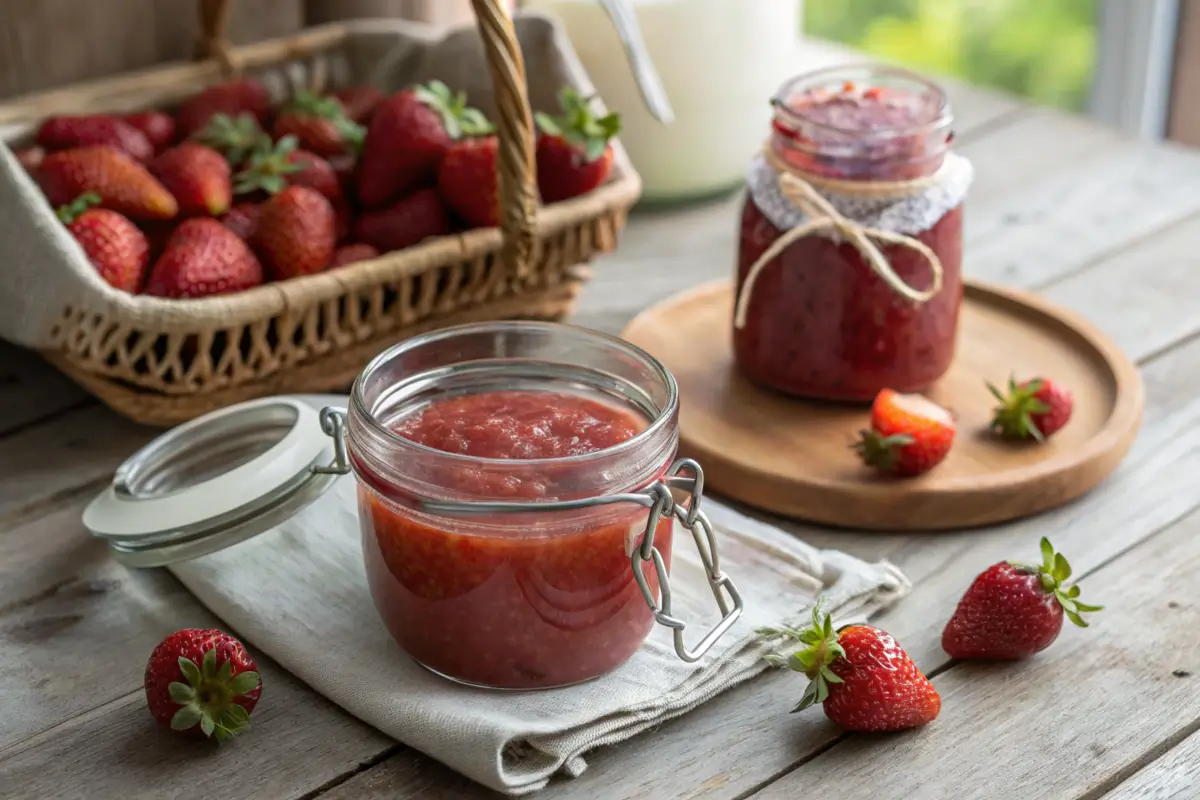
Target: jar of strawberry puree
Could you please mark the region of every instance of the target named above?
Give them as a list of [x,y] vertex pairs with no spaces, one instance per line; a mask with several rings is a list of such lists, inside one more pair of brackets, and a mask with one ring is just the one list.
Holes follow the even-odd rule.
[[946,372],[954,357],[962,288],[962,205],[973,177],[970,162],[951,151],[953,115],[944,91],[926,79],[905,70],[876,66],[853,66],[818,71],[787,81],[773,98],[774,116],[769,139],[750,165],[739,233],[733,336],[735,359],[739,370],[754,382],[798,397],[851,402],[870,401],[883,387],[912,392],[928,387]]
[[[678,397],[675,379],[657,360],[626,342],[595,332],[554,323],[496,322],[461,326],[414,337],[380,354],[357,378],[345,410],[327,406],[320,412],[305,398],[284,396],[240,403],[173,428],[129,458],[84,514],[84,525],[130,567],[157,567],[211,553],[287,523],[291,530],[319,530],[348,516],[338,505],[356,496],[367,587],[383,623],[404,652],[433,672],[461,683],[504,689],[536,689],[569,685],[601,676],[635,655],[656,623],[671,629],[677,655],[686,662],[697,661],[739,618],[743,604],[732,580],[720,571],[716,537],[701,507],[704,474],[693,460],[676,460]],[[675,527],[689,531],[721,618],[701,636],[672,613],[670,578]]]

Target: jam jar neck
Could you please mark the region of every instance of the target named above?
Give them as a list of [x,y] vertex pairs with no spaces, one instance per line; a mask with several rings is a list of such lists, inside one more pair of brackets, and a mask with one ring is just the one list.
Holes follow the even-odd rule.
[[[678,394],[674,378],[658,361],[640,349],[611,336],[563,324],[531,322],[491,322],[454,327],[416,337],[388,349],[367,366],[352,389],[348,415],[348,443],[351,462],[359,479],[393,502],[417,506],[422,501],[539,501],[580,499],[640,490],[664,475],[678,448]],[[397,434],[397,424],[436,402],[462,395],[495,391],[544,392],[548,405],[564,393],[602,402],[637,417],[644,425],[639,433],[619,444],[582,455],[557,458],[517,459],[484,458],[436,450]]]
[[921,76],[903,69],[872,65],[834,67],[805,74],[786,82],[771,100],[774,111],[770,144],[775,156],[799,172],[834,180],[875,181],[899,181],[920,179],[938,172],[953,139],[953,114],[944,90]]

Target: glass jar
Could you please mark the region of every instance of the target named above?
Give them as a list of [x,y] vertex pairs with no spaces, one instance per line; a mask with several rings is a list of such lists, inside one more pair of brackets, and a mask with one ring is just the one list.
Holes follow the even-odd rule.
[[[735,359],[741,372],[755,382],[796,396],[835,401],[869,401],[884,387],[904,392],[923,390],[943,375],[953,360],[961,299],[962,197],[927,220],[930,205],[946,200],[939,184],[966,161],[950,153],[953,116],[944,91],[912,72],[873,65],[823,69],[786,82],[773,99],[774,115],[770,137],[758,167],[768,170],[772,190],[778,181],[784,196],[806,205],[801,231],[778,223],[796,208],[764,208],[767,192],[749,191],[741,215],[737,270],[738,311],[733,332]],[[807,204],[813,190],[820,196]]]
[[[379,612],[399,646],[428,669],[459,682],[503,689],[534,689],[568,685],[594,678],[622,664],[638,650],[656,620],[676,629],[676,650],[688,661],[698,657],[736,618],[741,601],[701,547],[724,621],[692,652],[682,645],[683,623],[670,616],[668,581],[674,520],[701,527],[700,540],[715,546],[709,526],[695,511],[703,479],[677,476],[693,463],[676,461],[678,401],[675,381],[663,366],[643,351],[607,335],[556,324],[501,322],[458,327],[413,338],[381,354],[361,373],[351,393],[346,440],[348,459],[358,479],[359,514],[369,589]],[[671,488],[691,490],[691,501],[673,501]]]

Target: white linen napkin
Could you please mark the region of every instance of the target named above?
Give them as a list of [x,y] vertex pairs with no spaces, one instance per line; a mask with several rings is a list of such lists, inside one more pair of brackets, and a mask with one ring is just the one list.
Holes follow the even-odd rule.
[[[514,795],[542,789],[556,773],[577,777],[586,767],[585,754],[594,748],[623,741],[689,710],[768,668],[761,657],[772,648],[753,635],[756,627],[803,623],[820,593],[838,623],[862,620],[905,595],[911,584],[889,563],[868,564],[839,551],[816,549],[778,529],[753,520],[708,498],[703,505],[717,531],[722,569],[735,580],[746,604],[743,616],[703,659],[690,665],[677,658],[668,630],[658,626],[632,660],[597,680],[568,688],[533,692],[497,692],[461,686],[431,674],[406,656],[385,630],[368,593],[362,557],[353,476],[345,476],[306,510],[270,531],[219,552],[169,567],[190,591],[244,639],[351,714],[488,787]],[[673,613],[687,621],[691,645],[720,617],[690,536],[678,530],[672,560]]]

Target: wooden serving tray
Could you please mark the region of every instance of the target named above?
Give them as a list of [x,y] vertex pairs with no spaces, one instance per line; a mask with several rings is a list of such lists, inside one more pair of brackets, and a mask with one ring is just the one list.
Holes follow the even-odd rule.
[[[925,394],[957,415],[958,431],[954,447],[943,464],[919,479],[896,479],[878,475],[861,464],[849,446],[870,420],[867,407],[801,401],[752,384],[735,369],[732,352],[732,288],[722,281],[674,297],[636,317],[621,335],[661,360],[677,377],[681,399],[681,454],[698,459],[705,471],[707,485],[718,493],[766,511],[836,526],[892,531],[951,529],[994,523],[1038,513],[1078,498],[1106,478],[1126,453],[1139,427],[1145,394],[1136,368],[1107,337],[1081,318],[1025,292],[971,282],[966,283],[956,360],[949,373]],[[987,430],[995,402],[984,381],[1003,386],[1012,374],[1019,379],[1051,376],[1072,390],[1076,403],[1071,421],[1046,444],[1002,442]]]

